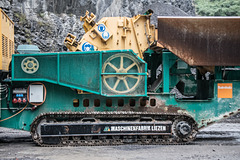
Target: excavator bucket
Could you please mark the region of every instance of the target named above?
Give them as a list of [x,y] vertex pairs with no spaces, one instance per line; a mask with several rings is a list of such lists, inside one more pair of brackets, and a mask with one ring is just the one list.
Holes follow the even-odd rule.
[[163,46],[172,52],[180,58],[190,65],[197,66],[240,66],[240,17],[158,17],[158,42]]

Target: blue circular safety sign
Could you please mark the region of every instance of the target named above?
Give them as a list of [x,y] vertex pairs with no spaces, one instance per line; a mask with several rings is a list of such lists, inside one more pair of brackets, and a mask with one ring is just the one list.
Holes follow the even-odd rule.
[[109,32],[106,31],[102,33],[102,38],[104,39],[108,39],[110,36]]
[[82,51],[94,51],[94,46],[87,42],[85,42],[82,46]]
[[98,31],[100,32],[104,32],[106,28],[104,24],[99,24],[98,27]]

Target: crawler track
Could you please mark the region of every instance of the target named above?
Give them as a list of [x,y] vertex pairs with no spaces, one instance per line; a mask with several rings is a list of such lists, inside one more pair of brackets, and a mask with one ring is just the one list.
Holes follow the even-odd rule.
[[[46,147],[51,147],[74,146],[99,146],[112,145],[135,144],[144,145],[179,144],[186,144],[194,140],[196,136],[197,132],[197,124],[190,116],[182,114],[177,114],[138,112],[55,112],[49,113],[44,113],[35,118],[31,126],[31,132],[32,138],[36,144]],[[104,136],[96,134],[96,135],[69,135],[65,136],[61,135],[52,137],[45,137],[41,135],[40,127],[42,123],[47,124],[49,123],[54,124],[68,123],[69,124],[77,123],[81,123],[86,118],[90,123],[92,118],[100,122],[120,122],[125,122],[147,121],[152,123],[162,121],[168,121],[172,122],[170,135],[156,134],[135,135],[125,134],[124,132],[120,135],[106,135]],[[178,129],[180,122],[187,122],[191,128],[191,132],[186,135],[181,135]]]

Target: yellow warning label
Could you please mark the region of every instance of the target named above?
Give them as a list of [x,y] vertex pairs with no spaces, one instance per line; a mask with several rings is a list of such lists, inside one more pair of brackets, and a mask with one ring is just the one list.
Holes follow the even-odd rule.
[[232,98],[232,83],[218,83],[218,98]]

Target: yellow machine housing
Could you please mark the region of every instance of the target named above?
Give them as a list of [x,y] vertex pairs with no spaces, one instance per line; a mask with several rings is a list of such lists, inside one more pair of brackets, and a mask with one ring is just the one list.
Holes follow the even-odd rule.
[[14,54],[14,24],[13,22],[6,14],[1,8],[0,11],[0,36],[1,34],[0,43],[0,71],[1,73],[6,72],[8,72],[9,68],[9,64],[11,60],[12,54]]
[[94,20],[96,17],[92,12],[89,17],[89,12],[87,11],[85,16],[79,19],[84,22],[83,26],[86,33],[79,42],[77,41],[75,36],[69,33],[66,38],[64,42],[67,48],[71,51],[79,51],[100,50],[98,51],[107,50],[111,50],[132,49],[136,53],[137,53],[140,58],[144,58],[143,57],[142,53],[154,43],[155,39],[155,26],[150,24],[150,18],[151,14],[145,15],[138,15],[131,18],[125,17],[105,17],[101,19],[98,23],[95,23]]

